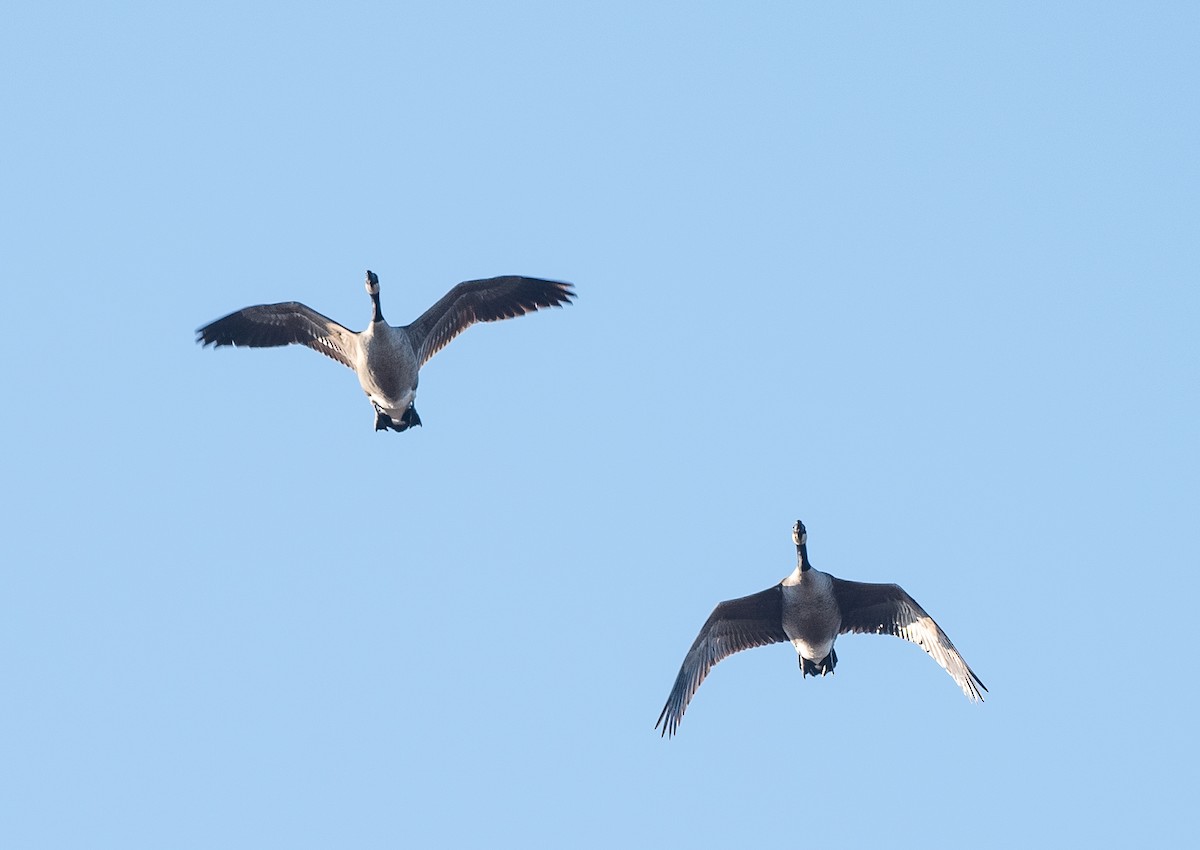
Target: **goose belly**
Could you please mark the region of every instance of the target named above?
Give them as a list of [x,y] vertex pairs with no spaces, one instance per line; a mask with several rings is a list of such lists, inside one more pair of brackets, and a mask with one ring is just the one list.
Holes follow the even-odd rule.
[[374,334],[371,338],[363,340],[362,351],[357,373],[361,387],[372,402],[385,413],[394,418],[401,416],[414,401],[418,370],[415,356],[407,337],[388,334]]
[[810,569],[796,585],[783,585],[784,603],[783,630],[800,656],[814,662],[819,662],[829,655],[840,629],[841,621],[840,612],[832,592],[832,581],[828,575]]

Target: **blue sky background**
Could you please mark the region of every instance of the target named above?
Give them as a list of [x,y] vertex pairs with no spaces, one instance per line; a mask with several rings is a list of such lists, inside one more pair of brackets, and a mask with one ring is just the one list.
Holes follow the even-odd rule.
[[[2,514],[0,844],[13,848],[867,845],[900,839],[933,846],[1154,843],[1190,835],[1197,776],[1194,604],[1196,580],[1200,13],[1194,3],[825,4],[208,4],[15,4],[0,35],[0,242],[4,273]],[[423,370],[418,405],[425,428],[375,434],[371,409],[349,371],[306,350],[200,350],[193,329],[243,305],[296,298],[356,329],[369,321],[364,270],[380,274],[385,316],[405,324],[459,280],[514,272],[575,282],[575,306],[467,331]],[[790,527],[805,519],[815,565],[850,579],[901,582],[942,624],[991,691],[977,707],[918,648],[890,638],[843,637],[836,677],[803,681],[788,645],[742,653],[715,668],[671,742],[652,729],[685,651],[715,602],[770,587],[794,566]]]

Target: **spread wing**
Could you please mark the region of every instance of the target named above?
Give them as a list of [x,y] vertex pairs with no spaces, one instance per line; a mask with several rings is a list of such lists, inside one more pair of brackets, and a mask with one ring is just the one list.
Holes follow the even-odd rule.
[[729,655],[747,649],[789,640],[782,627],[782,587],[778,585],[765,591],[718,604],[706,622],[686,655],[669,696],[655,727],[662,725],[662,735],[674,735],[691,699],[713,666]]
[[982,701],[986,687],[965,661],[946,634],[909,594],[898,585],[854,582],[834,578],[834,592],[842,613],[841,633],[864,633],[887,634],[903,638],[920,646],[955,680],[967,697],[973,701]]
[[274,347],[296,343],[304,345],[354,369],[358,343],[358,334],[299,302],[285,302],[274,304],[251,306],[230,314],[197,330],[197,341],[204,346],[213,345],[217,347],[227,345],[253,347]]
[[405,327],[421,366],[459,334],[473,323],[495,321],[520,316],[543,307],[560,306],[570,303],[575,294],[570,284],[521,276],[504,276],[459,283],[415,321]]

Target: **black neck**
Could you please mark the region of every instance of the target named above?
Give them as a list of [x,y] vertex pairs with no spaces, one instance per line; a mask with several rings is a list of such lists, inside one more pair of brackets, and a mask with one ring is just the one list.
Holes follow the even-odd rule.
[[373,305],[373,315],[372,322],[382,322],[383,318],[381,310],[379,292],[370,293]]
[[806,543],[797,544],[797,560],[799,569],[803,572],[811,569],[807,553]]

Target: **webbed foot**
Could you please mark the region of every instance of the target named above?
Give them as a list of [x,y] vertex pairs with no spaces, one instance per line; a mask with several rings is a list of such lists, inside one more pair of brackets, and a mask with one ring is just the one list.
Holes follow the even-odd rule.
[[396,429],[401,431],[411,427],[421,426],[421,420],[415,409],[415,406],[410,404],[401,418],[401,424],[403,427]]
[[397,432],[402,432],[412,427],[421,425],[421,419],[411,404],[398,421],[383,412],[380,408],[376,407],[375,431],[392,429]]

